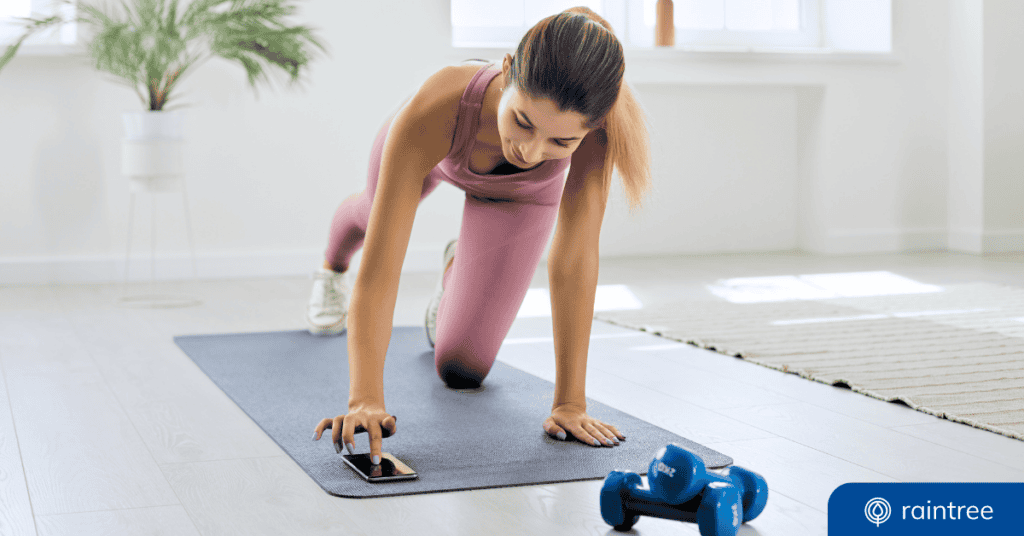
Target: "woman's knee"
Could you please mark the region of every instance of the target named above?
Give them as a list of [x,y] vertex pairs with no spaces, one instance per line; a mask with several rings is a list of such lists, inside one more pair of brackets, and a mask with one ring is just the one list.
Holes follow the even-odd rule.
[[449,387],[455,389],[473,389],[479,387],[488,374],[494,362],[496,356],[483,356],[464,346],[455,346],[443,350],[439,344],[435,349],[435,363],[438,376]]

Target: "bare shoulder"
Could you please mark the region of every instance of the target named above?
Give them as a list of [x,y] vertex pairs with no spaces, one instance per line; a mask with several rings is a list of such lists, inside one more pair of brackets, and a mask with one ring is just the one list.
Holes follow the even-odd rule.
[[442,128],[444,137],[449,140],[453,139],[457,120],[459,102],[473,75],[483,66],[467,64],[446,66],[440,69],[426,79],[410,102],[411,112],[422,121],[424,126],[434,134],[441,134],[435,129]]
[[[416,165],[426,166],[426,173],[449,154],[453,145],[458,119],[459,101],[472,76],[481,67],[470,65],[455,65],[441,68],[428,77],[393,117],[384,154],[384,159],[421,159]],[[386,147],[390,145],[396,146],[390,152]]]

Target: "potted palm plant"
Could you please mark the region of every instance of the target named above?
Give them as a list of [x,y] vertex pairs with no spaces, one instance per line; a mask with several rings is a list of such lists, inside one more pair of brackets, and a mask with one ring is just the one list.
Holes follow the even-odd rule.
[[142,112],[126,112],[123,117],[126,131],[122,153],[122,172],[133,180],[133,189],[163,190],[182,172],[182,115],[169,105],[178,94],[178,86],[182,79],[207,60],[216,56],[239,64],[245,69],[251,87],[255,90],[260,83],[269,82],[268,71],[287,73],[292,83],[298,82],[308,67],[314,47],[327,51],[309,27],[288,25],[284,19],[297,11],[291,0],[194,0],[182,9],[178,0],[122,0],[120,9],[113,10],[97,7],[85,0],[55,0],[53,17],[18,18],[25,31],[0,57],[0,71],[9,63],[25,40],[37,32],[69,22],[77,22],[85,35],[88,53],[98,70],[114,75],[114,80],[134,88],[144,108]]

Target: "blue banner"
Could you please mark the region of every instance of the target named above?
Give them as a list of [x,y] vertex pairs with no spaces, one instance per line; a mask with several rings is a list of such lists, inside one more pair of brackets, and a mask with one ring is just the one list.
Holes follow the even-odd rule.
[[909,536],[920,535],[934,536],[974,534],[1024,534],[1024,522],[1019,512],[1024,500],[1024,483],[849,483],[841,486],[832,493],[828,505],[828,527],[830,536],[893,535]]

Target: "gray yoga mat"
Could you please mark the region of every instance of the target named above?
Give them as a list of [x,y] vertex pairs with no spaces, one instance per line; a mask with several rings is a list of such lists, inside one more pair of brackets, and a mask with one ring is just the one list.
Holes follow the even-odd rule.
[[[244,411],[329,494],[345,497],[375,497],[605,478],[611,470],[620,469],[644,474],[657,449],[674,442],[701,456],[709,467],[722,467],[733,463],[727,456],[588,398],[588,414],[615,425],[628,439],[615,448],[588,446],[572,439],[564,442],[549,437],[540,426],[549,414],[554,384],[498,361],[476,392],[455,391],[446,387],[435,372],[433,349],[428,346],[422,327],[394,327],[386,358],[384,376],[387,412],[397,417],[398,432],[383,441],[383,451],[391,453],[420,473],[417,480],[368,484],[345,464],[333,448],[328,430],[320,441],[312,441],[314,429],[321,419],[346,413],[348,395],[347,336],[316,337],[304,331],[183,336],[173,338],[176,344]],[[356,434],[356,452],[369,451],[367,434]]]

